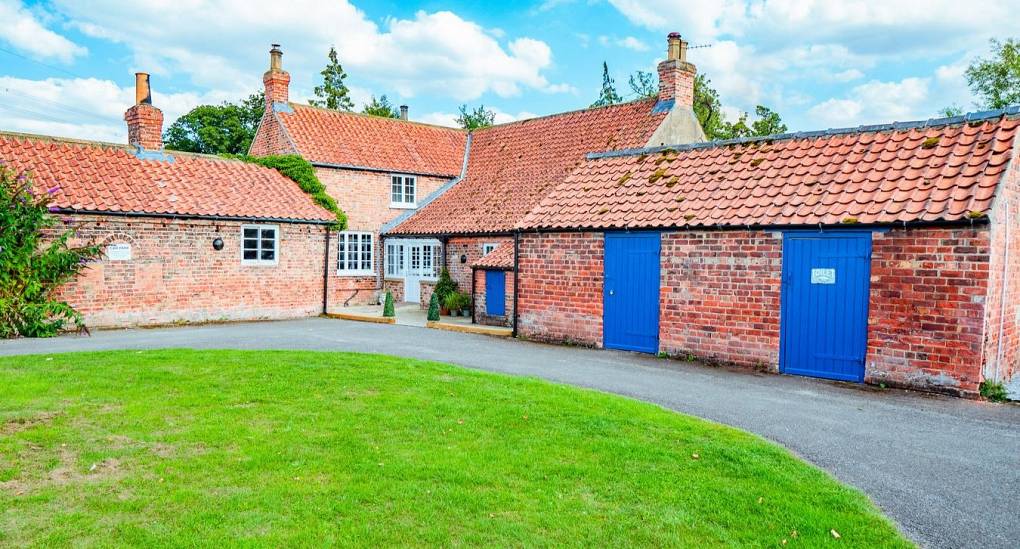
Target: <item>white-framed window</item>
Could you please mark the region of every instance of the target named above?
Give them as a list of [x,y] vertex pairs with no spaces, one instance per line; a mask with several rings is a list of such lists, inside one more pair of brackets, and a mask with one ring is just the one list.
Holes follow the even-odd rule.
[[274,265],[278,264],[279,246],[279,227],[274,225],[242,225],[242,264],[255,265]]
[[438,278],[442,264],[442,245],[435,240],[422,240],[402,239],[386,242],[385,265],[385,273],[387,277],[402,278],[409,276],[431,279]]
[[498,243],[484,243],[483,246],[483,256],[487,255],[493,251],[498,247]]
[[374,257],[373,234],[368,232],[345,231],[338,233],[338,274],[343,275],[370,275],[374,273],[373,265]]
[[416,177],[403,175],[391,175],[391,207],[396,208],[415,208],[417,196],[416,189]]

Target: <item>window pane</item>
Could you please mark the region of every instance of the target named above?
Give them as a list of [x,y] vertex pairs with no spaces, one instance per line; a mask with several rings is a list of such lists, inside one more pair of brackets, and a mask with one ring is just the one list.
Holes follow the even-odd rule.
[[258,255],[256,250],[244,250],[243,255],[243,259],[248,260],[253,260],[257,259]]
[[274,260],[275,256],[275,252],[272,250],[263,250],[261,253],[261,259],[264,260],[270,261]]
[[245,250],[254,250],[258,248],[258,240],[254,239],[245,239],[243,247]]
[[262,249],[267,250],[265,249],[271,250],[275,249],[275,241],[270,239],[264,239],[261,241],[261,245]]
[[391,201],[397,203],[402,202],[402,179],[398,176],[393,176],[391,182]]
[[404,191],[404,201],[407,203],[415,203],[415,179],[408,176],[405,180]]
[[398,248],[398,274],[404,275],[405,271],[405,247],[401,244]]
[[261,238],[264,239],[275,239],[275,229],[262,229],[261,232]]
[[252,228],[245,228],[243,233],[245,238],[257,238],[258,234],[258,229]]

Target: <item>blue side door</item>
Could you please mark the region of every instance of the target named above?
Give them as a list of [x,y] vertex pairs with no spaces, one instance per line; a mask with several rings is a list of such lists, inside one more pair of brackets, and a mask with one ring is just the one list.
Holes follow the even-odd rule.
[[641,232],[637,233],[605,233],[604,289],[604,347],[650,353],[658,352],[660,288],[660,233]]
[[486,295],[485,299],[486,307],[486,314],[492,316],[501,316],[505,315],[505,275],[504,271],[487,270],[485,273]]
[[864,379],[870,282],[871,232],[798,233],[792,232],[784,234],[782,268],[780,370],[785,373],[861,383]]

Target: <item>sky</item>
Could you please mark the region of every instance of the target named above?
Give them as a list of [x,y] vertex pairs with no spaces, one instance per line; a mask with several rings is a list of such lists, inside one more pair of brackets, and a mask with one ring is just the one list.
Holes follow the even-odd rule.
[[629,98],[628,76],[636,70],[652,71],[665,54],[667,33],[677,31],[693,45],[687,58],[712,81],[730,118],[763,104],[780,113],[792,131],[931,118],[950,104],[977,111],[962,74],[971,60],[988,54],[990,38],[1008,39],[1020,0],[698,0],[549,0],[485,2],[452,1],[284,0],[0,0],[0,129],[123,143],[128,138],[122,115],[132,103],[135,71],[152,73],[153,103],[164,111],[166,125],[199,104],[238,100],[260,89],[271,42],[283,45],[285,69],[291,74],[291,101],[305,102],[318,82],[330,46],[336,46],[358,109],[372,95],[386,95],[395,104],[408,104],[412,120],[451,125],[460,104],[487,106],[501,122],[587,107],[598,96],[604,60],[622,96]]

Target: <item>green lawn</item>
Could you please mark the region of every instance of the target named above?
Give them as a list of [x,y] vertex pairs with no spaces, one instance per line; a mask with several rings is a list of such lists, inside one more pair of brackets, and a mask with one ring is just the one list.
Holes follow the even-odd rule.
[[360,545],[783,546],[910,546],[864,495],[756,436],[626,399],[534,380],[498,376],[435,363],[372,355],[299,352],[174,351],[74,354],[0,358],[0,545],[266,545]]

